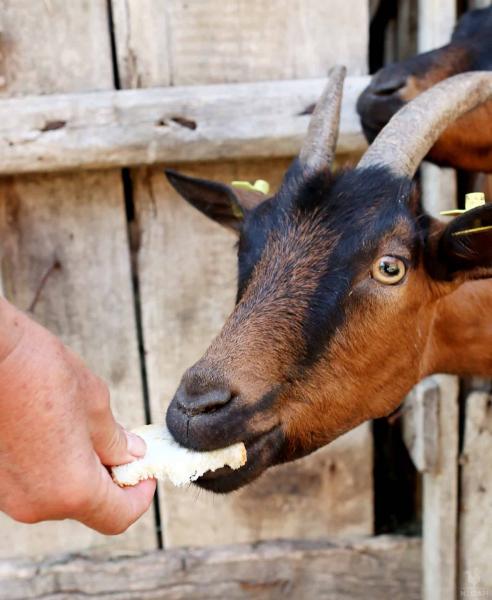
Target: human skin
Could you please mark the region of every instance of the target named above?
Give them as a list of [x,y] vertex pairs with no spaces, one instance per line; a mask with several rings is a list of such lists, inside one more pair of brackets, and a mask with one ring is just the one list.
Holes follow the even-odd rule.
[[110,409],[109,391],[105,383],[88,369],[81,360],[55,336],[0,297],[0,510],[19,522],[28,523],[69,518],[79,521],[103,534],[118,534],[123,532],[149,508],[155,491],[155,480],[145,481],[134,487],[122,489],[113,482],[106,466],[126,463],[145,454],[145,442],[136,435],[127,433],[115,420]]

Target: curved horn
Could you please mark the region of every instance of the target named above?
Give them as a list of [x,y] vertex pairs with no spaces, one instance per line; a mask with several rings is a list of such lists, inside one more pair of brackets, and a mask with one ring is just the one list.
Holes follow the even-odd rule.
[[420,163],[439,137],[449,124],[487,100],[492,99],[492,72],[468,72],[451,77],[437,84],[417,97],[396,113],[382,130],[358,163],[358,168],[366,168],[372,166],[387,166],[395,175],[413,177]]
[[346,73],[346,68],[342,66],[334,66],[329,73],[329,80],[315,108],[309,124],[307,135],[300,151],[299,158],[301,165],[309,171],[318,172],[330,168],[335,154],[335,150],[338,137],[343,84]]

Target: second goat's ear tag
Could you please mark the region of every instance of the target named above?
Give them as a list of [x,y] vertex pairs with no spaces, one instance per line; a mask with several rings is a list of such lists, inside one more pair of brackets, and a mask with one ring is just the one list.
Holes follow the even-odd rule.
[[266,195],[270,192],[270,186],[268,182],[264,180],[256,180],[254,185],[247,181],[232,181],[231,185],[236,188],[245,190],[250,191],[259,192]]
[[480,233],[488,231],[492,231],[492,225],[488,225],[486,226],[479,226],[459,231],[452,233],[453,236],[463,236],[473,234]]
[[480,192],[476,192],[472,193],[465,194],[465,209],[458,209],[443,211],[439,212],[443,216],[458,216],[463,214],[470,210],[476,208],[485,204],[485,197],[484,193]]

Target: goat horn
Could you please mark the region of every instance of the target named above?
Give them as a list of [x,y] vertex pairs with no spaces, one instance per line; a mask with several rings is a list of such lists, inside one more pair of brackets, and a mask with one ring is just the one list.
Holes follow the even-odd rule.
[[334,157],[338,136],[343,85],[346,72],[346,68],[342,66],[334,66],[329,73],[329,80],[313,112],[306,137],[299,155],[300,164],[308,171],[319,172],[330,168]]
[[488,100],[492,99],[492,72],[469,72],[451,77],[437,84],[417,97],[395,114],[379,134],[358,163],[358,168],[365,168],[373,166],[384,166],[390,169],[395,175],[413,177],[423,159],[444,130],[455,120]]

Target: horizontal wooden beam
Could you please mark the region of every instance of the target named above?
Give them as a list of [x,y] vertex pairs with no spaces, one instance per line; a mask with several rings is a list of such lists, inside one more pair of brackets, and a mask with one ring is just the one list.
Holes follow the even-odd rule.
[[304,541],[265,542],[257,544],[189,550],[181,549],[155,552],[135,557],[112,558],[108,560],[79,556],[47,561],[43,563],[20,561],[0,562],[0,600],[24,600],[66,598],[81,600],[88,598],[110,598],[114,600],[183,600],[193,598],[204,600],[248,600],[252,598],[259,600],[293,600],[313,598],[336,600],[365,600],[375,598],[390,598],[394,600],[418,600],[421,596],[420,539],[384,536],[351,543],[308,542]]
[[[175,87],[42,96],[5,99],[0,101],[0,174],[55,171],[92,168],[97,169],[145,164],[288,156],[295,155],[298,151],[309,120],[306,110],[319,97],[326,79],[310,79],[240,84]],[[346,81],[342,113],[339,153],[360,153],[366,147],[355,109],[356,99],[368,81],[368,77],[349,77]]]

